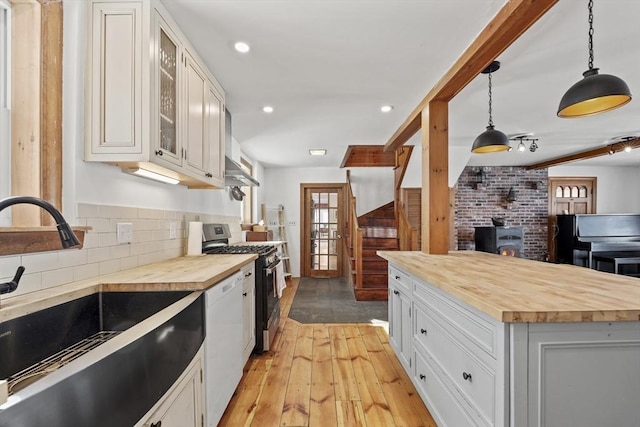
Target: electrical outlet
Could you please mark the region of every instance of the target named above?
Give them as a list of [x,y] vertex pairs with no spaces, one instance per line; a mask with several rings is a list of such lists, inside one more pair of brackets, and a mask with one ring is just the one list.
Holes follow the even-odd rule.
[[117,223],[117,243],[120,244],[131,243],[133,236],[133,227],[132,223]]
[[169,233],[169,239],[176,239],[177,237],[177,223],[175,222],[170,222]]

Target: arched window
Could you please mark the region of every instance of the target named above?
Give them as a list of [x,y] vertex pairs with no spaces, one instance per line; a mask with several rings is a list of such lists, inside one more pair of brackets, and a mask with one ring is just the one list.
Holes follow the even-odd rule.
[[584,186],[582,186],[579,191],[579,197],[582,198],[586,198],[587,196],[587,188]]
[[569,186],[565,187],[564,188],[563,193],[563,197],[568,198],[572,197],[571,196],[571,190]]
[[557,198],[562,198],[563,196],[563,187],[561,186],[559,186],[556,188],[555,195]]
[[571,188],[571,196],[572,198],[576,198],[579,197],[579,190],[577,186],[575,186]]

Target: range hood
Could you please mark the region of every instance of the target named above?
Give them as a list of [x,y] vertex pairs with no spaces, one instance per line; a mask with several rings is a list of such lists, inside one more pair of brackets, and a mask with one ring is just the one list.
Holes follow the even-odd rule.
[[[259,186],[259,182],[243,169],[238,162],[234,160],[234,144],[232,138],[232,123],[231,115],[228,109],[225,109],[225,150],[226,154],[225,159],[225,186],[231,187],[238,186]],[[240,160],[239,148],[236,152],[238,160]]]
[[258,181],[247,173],[240,165],[227,156],[225,156],[225,186],[258,186],[260,185]]

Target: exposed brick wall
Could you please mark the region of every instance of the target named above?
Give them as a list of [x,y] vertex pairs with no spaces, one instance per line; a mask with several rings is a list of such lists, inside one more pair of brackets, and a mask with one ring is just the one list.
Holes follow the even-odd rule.
[[[475,250],[474,235],[474,226],[492,226],[491,217],[504,217],[508,226],[522,226],[524,230],[524,246],[525,258],[537,260],[542,260],[547,252],[548,185],[548,169],[530,170],[519,167],[484,167],[485,175],[485,184],[477,190],[475,184],[478,167],[466,167],[456,183],[455,216],[457,247],[461,250]],[[517,192],[517,201],[507,205],[505,198],[511,186]]]

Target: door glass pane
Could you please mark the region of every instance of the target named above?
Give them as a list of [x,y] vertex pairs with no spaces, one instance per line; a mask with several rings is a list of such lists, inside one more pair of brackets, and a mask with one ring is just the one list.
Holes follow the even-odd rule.
[[573,186],[571,190],[571,197],[573,198],[577,198],[579,195],[579,191],[577,186]]
[[160,139],[160,147],[164,150],[177,154],[176,130],[176,105],[177,83],[177,70],[176,65],[177,47],[162,29],[160,29],[159,65],[160,69],[159,89]]
[[328,265],[330,270],[337,270],[338,267],[337,262],[337,256],[332,255],[328,257]]
[[570,198],[571,196],[571,190],[569,186],[568,186],[564,188],[563,197]]
[[338,206],[338,194],[336,193],[330,193],[329,196],[329,207],[333,208],[337,208]]

